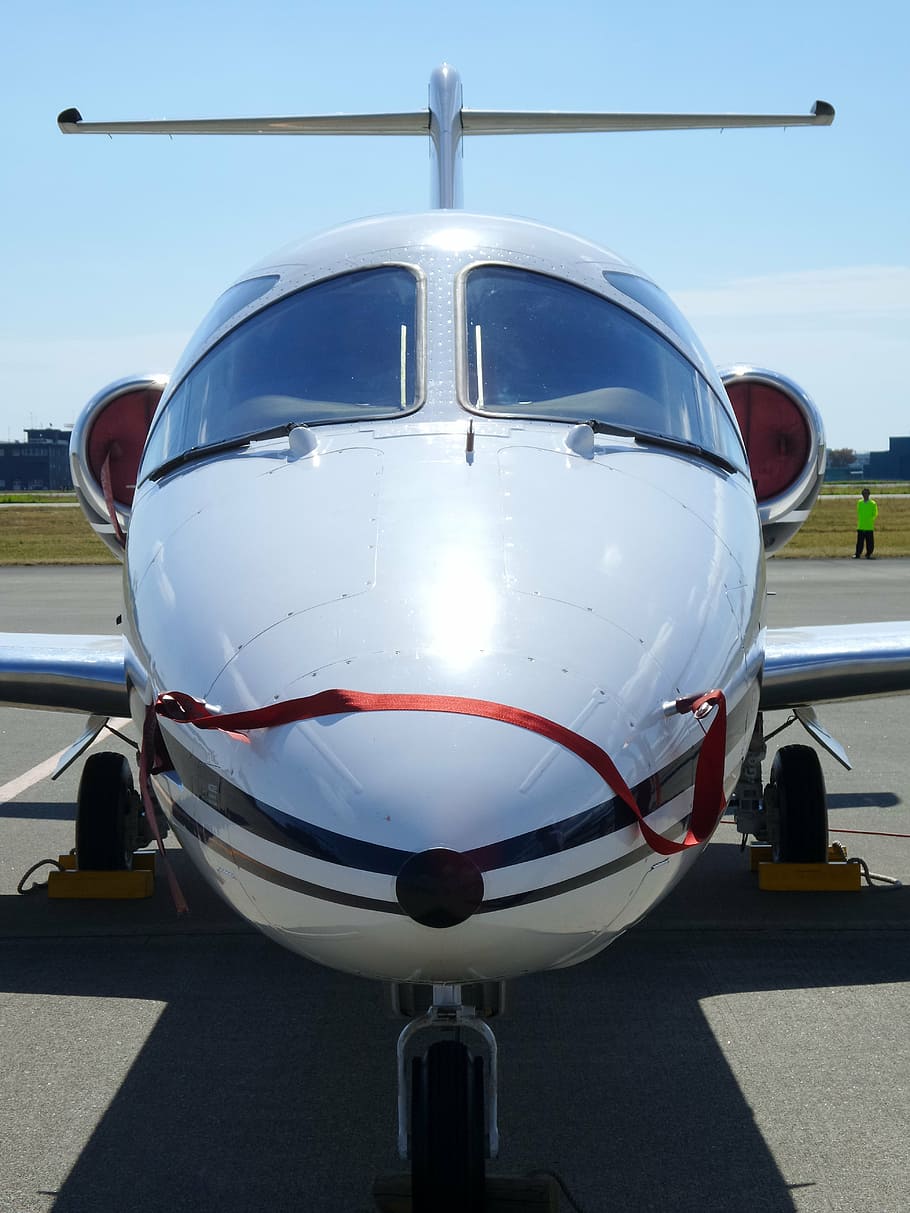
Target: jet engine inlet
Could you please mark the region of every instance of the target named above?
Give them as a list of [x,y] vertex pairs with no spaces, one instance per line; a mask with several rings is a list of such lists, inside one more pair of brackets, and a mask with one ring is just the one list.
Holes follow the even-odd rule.
[[77,498],[91,526],[118,559],[122,559],[142,452],[153,416],[168,381],[167,375],[146,375],[122,379],[110,384],[91,399],[78,417],[70,440],[70,464]]
[[791,380],[776,372],[748,366],[736,366],[720,372],[734,410],[746,447],[756,495],[766,554],[774,553],[793,537],[807,517],[818,495],[826,468],[826,451],[823,423],[816,407],[807,393]]
[[484,896],[484,883],[482,874],[476,865],[466,855],[444,848],[434,848],[411,856],[399,871],[396,881],[396,897],[404,912],[419,924],[434,928],[447,928],[465,921],[479,908]]

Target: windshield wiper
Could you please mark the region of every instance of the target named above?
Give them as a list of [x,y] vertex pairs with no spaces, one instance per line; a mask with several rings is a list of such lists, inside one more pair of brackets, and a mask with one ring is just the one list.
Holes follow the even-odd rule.
[[215,455],[247,446],[253,442],[289,435],[291,431],[304,423],[296,421],[290,421],[269,428],[203,445],[193,447],[182,453],[168,460],[152,472],[148,478],[156,481],[173,471],[190,463]]
[[695,442],[666,435],[640,431],[616,424],[592,420],[588,422],[594,432],[632,438],[638,445],[652,445],[697,457],[718,467],[729,474],[733,474],[740,470],[734,463],[718,453]]
[[614,423],[595,420],[592,419],[586,422],[595,433],[608,434],[608,435],[626,437],[635,439],[638,435],[638,431],[631,428]]

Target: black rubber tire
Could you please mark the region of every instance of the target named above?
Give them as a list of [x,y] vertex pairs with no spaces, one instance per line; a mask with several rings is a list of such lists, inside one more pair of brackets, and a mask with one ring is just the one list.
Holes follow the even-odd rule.
[[84,764],[77,797],[75,836],[77,867],[81,870],[110,871],[131,869],[135,831],[131,826],[131,818],[135,816],[134,786],[129,762],[123,755],[113,752],[92,754]]
[[771,783],[776,792],[778,807],[778,838],[773,844],[773,859],[780,862],[807,863],[826,862],[828,853],[828,826],[825,782],[817,752],[809,746],[791,745],[779,749],[772,764]]
[[471,1058],[465,1046],[457,1041],[442,1041],[432,1044],[425,1057],[413,1059],[411,1074],[411,1141],[412,1213],[483,1213],[485,1206],[485,1148],[483,1062],[481,1058]]

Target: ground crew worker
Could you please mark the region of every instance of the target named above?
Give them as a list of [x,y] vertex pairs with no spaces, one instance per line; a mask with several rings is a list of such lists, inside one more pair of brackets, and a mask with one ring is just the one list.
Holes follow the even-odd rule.
[[874,526],[878,511],[877,503],[870,497],[870,492],[869,488],[863,488],[861,499],[857,500],[857,536],[855,554],[854,559],[859,559],[865,546],[867,559],[872,557],[874,549]]

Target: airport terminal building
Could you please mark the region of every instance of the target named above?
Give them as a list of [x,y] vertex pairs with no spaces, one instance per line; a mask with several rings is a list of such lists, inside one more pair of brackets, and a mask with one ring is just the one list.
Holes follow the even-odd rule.
[[45,429],[26,429],[27,438],[25,442],[10,442],[0,443],[0,491],[45,491],[54,490],[67,491],[73,488],[68,459],[70,431],[45,427]]

